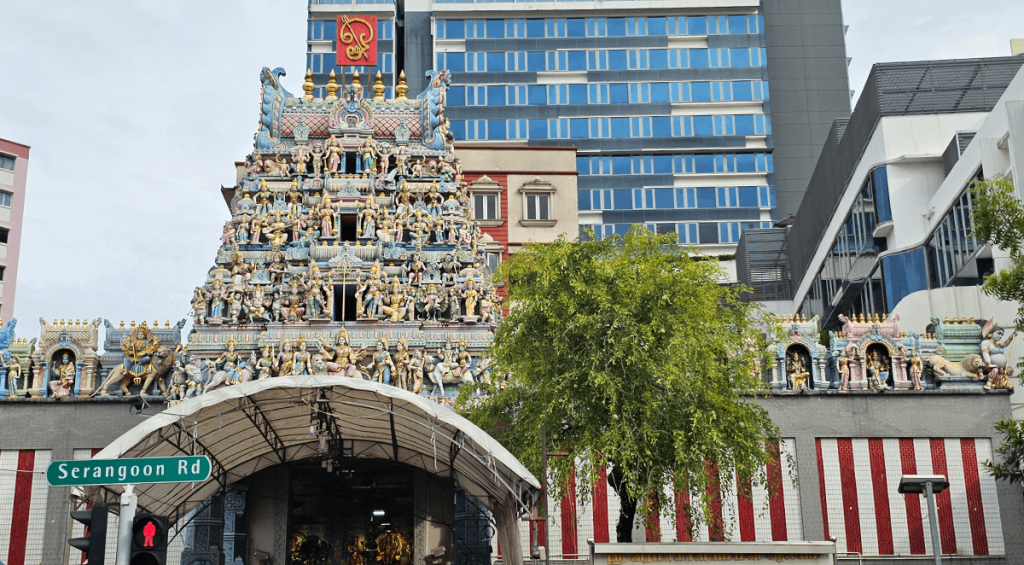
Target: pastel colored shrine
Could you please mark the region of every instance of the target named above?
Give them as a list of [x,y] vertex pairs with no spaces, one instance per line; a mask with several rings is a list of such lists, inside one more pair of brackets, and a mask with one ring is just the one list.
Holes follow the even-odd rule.
[[843,325],[840,332],[829,332],[829,344],[827,348],[819,343],[819,320],[816,316],[810,320],[800,316],[789,316],[778,319],[786,336],[784,340],[770,345],[766,352],[769,358],[766,376],[774,390],[911,390],[963,388],[1008,389],[1014,368],[1007,363],[1014,334],[991,320],[980,326],[974,319],[931,319],[933,333],[909,333],[899,329],[899,317],[867,316],[838,316]]

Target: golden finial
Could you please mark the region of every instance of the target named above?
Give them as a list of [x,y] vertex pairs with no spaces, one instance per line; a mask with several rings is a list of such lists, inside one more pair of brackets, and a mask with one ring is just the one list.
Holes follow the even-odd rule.
[[334,70],[332,70],[328,78],[328,82],[326,86],[327,95],[326,100],[330,101],[338,99],[337,93],[340,87],[339,88]]
[[975,324],[975,319],[972,315],[969,319],[969,323],[971,324]]
[[53,319],[53,321],[51,325],[52,326],[57,326],[57,319]]
[[962,316],[960,320],[961,325],[962,324],[966,324],[967,322],[967,318]]
[[156,329],[159,328],[159,324],[158,319],[155,319],[153,323],[152,328]]
[[352,86],[357,89],[361,91],[362,86],[361,85],[359,73],[355,71],[352,76]]
[[948,315],[947,317],[944,317],[944,319],[943,324],[947,324],[947,326],[950,322],[949,321]]
[[62,319],[60,319],[60,325],[61,327],[65,327],[65,321],[62,317]]
[[408,87],[406,83],[405,75],[404,70],[400,72],[398,83],[395,89],[396,96],[396,100],[407,100]]
[[873,319],[874,323],[880,323],[880,321],[881,321],[879,316],[878,313],[875,313]]
[[888,321],[888,315],[887,313],[883,313],[882,316],[882,321],[883,323],[887,323]]
[[136,327],[136,323],[135,320],[132,320],[130,326],[131,329],[134,329]]
[[374,100],[379,101],[385,101],[384,94],[386,89],[383,82],[381,73],[378,69],[372,89],[374,93]]
[[305,76],[305,81],[302,86],[304,93],[303,99],[313,99],[313,91],[315,90],[315,86],[312,79],[312,74],[310,69],[307,69]]
[[169,329],[170,327],[169,319],[167,320],[165,320],[165,329]]
[[121,319],[120,324],[120,329],[124,329],[125,324],[123,319],[122,321]]
[[807,321],[806,315],[805,314],[801,314],[801,323],[806,323]]

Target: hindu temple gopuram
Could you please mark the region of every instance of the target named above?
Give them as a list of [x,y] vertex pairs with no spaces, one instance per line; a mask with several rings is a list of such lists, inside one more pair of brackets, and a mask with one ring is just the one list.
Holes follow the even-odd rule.
[[[91,504],[117,504],[121,487],[48,488],[43,472],[51,461],[206,455],[213,469],[207,481],[135,485],[140,510],[167,517],[174,531],[165,565],[487,565],[522,562],[541,545],[557,565],[588,559],[587,541],[610,542],[618,519],[619,500],[606,481],[566,487],[563,499],[547,499],[547,529],[537,528],[539,480],[489,435],[449,409],[463,386],[492,380],[487,352],[506,306],[487,260],[497,244],[487,230],[512,214],[477,221],[475,193],[507,208],[515,169],[520,198],[553,191],[550,176],[514,162],[523,147],[499,147],[504,165],[463,169],[444,111],[452,74],[430,71],[428,89],[412,98],[401,77],[390,100],[380,77],[331,76],[320,98],[308,72],[298,98],[283,88],[281,68],[260,72],[259,118],[253,151],[243,159],[236,186],[222,190],[230,213],[204,279],[195,281],[190,320],[42,320],[38,337],[12,319],[0,328],[0,375],[7,393],[0,403],[0,447],[0,561],[9,565],[81,565],[81,554],[68,548],[67,538],[84,535],[67,512]],[[924,497],[897,493],[901,474],[942,474],[951,484],[937,499],[942,553],[964,563],[1017,563],[1024,554],[1024,506],[1019,487],[995,480],[983,470],[1001,441],[993,422],[1011,416],[1014,335],[993,320],[935,317],[927,327],[904,327],[897,317],[849,312],[830,333],[818,317],[779,317],[780,337],[763,352],[763,378],[774,394],[765,404],[783,438],[764,472],[779,496],[769,498],[766,484],[708,491],[712,514],[693,532],[667,512],[634,529],[634,542],[822,542],[834,537],[840,560],[921,563],[933,552]],[[106,532],[111,563],[117,528]]]

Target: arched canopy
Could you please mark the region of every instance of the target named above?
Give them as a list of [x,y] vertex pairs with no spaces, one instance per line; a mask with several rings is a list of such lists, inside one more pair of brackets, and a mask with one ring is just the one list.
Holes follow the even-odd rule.
[[[429,473],[454,478],[455,483],[491,510],[512,500],[520,509],[531,507],[541,488],[536,478],[492,437],[461,416],[420,396],[388,385],[338,376],[292,376],[254,381],[226,387],[183,402],[156,415],[122,435],[94,457],[102,459],[207,455],[213,464],[210,478],[202,483],[139,484],[135,488],[140,510],[168,516],[173,523],[225,486],[245,478],[265,468],[321,454],[322,442],[310,431],[318,416],[333,420],[346,455],[391,460],[417,467]],[[92,501],[115,500],[120,488],[90,487],[85,496]]]

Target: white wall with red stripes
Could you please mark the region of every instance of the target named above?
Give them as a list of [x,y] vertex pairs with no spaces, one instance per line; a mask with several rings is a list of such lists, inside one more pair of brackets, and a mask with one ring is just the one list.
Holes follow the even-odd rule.
[[36,565],[42,561],[43,539],[46,521],[48,486],[44,472],[51,461],[51,452],[47,450],[0,450],[0,561],[8,565]]
[[[766,485],[740,485],[733,476],[731,489],[717,489],[710,493],[713,501],[710,520],[704,520],[690,537],[685,519],[678,519],[664,511],[657,521],[658,527],[634,535],[634,542],[643,540],[668,542],[683,541],[711,541],[728,539],[746,541],[798,541],[803,539],[800,494],[791,478],[796,476],[796,458],[795,443],[791,438],[782,441],[773,461],[766,467],[767,477],[782,491],[782,496],[768,500]],[[587,559],[587,538],[594,538],[597,543],[614,541],[620,506],[619,498],[613,489],[608,488],[606,480],[601,480],[592,487],[592,496],[584,502],[577,496],[574,488],[561,500],[548,497],[550,515],[548,529],[550,543],[545,545],[541,522],[536,525],[538,531],[532,532],[529,522],[520,523],[522,553],[529,557],[534,541],[547,547],[551,559]],[[677,503],[686,501],[677,497]],[[495,556],[499,548],[494,546]]]
[[1001,520],[995,481],[980,465],[987,459],[992,459],[991,439],[985,438],[945,439],[941,438],[818,438],[816,443],[820,492],[825,535],[837,537],[838,551],[849,554],[910,556],[932,554],[927,504],[924,495],[901,495],[896,491],[902,474],[937,474],[946,476],[951,486],[936,497],[942,554],[976,556],[1001,555],[1005,553]]

